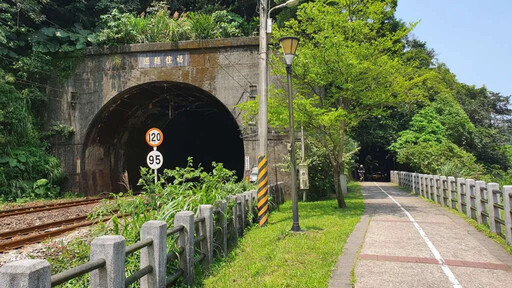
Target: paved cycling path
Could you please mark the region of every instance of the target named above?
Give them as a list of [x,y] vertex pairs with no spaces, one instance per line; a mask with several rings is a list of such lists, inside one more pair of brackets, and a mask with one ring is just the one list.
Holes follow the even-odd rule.
[[445,209],[402,191],[395,184],[366,182],[361,184],[367,211],[349,239],[332,277],[329,287],[350,287],[350,273],[357,250],[361,249],[355,264],[355,287],[505,287],[512,284],[512,257],[503,248],[468,224],[460,217],[449,212]]

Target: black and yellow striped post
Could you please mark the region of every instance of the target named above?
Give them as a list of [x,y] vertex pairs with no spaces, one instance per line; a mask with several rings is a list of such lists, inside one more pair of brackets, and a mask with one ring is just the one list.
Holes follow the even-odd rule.
[[260,156],[258,159],[258,194],[257,192],[258,201],[257,205],[259,226],[261,227],[265,226],[268,221],[269,212],[268,197],[268,165],[266,156]]

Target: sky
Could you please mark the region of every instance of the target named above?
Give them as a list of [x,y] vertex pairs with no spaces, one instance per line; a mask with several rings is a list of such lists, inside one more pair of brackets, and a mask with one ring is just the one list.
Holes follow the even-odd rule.
[[503,95],[512,95],[512,0],[399,0],[396,15],[407,23],[420,21],[412,32],[415,38],[427,42],[428,47],[435,49],[438,60],[445,63],[460,82],[480,87],[484,85],[491,91],[499,92]]

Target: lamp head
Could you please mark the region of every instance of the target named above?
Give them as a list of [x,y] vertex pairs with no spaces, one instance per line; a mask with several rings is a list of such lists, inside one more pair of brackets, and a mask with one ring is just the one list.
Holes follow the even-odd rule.
[[287,65],[291,65],[296,52],[297,47],[299,42],[299,38],[295,37],[283,37],[279,39],[285,58],[286,63]]
[[300,0],[290,0],[285,3],[286,7],[292,7],[297,5],[299,1]]

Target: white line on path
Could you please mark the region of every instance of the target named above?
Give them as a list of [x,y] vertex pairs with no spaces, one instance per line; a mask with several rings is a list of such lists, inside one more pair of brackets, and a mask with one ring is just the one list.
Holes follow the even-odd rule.
[[431,251],[441,267],[443,271],[453,285],[454,288],[462,288],[461,284],[458,281],[450,269],[446,264],[439,252],[433,244],[429,239],[426,234],[420,226],[408,211],[398,202],[389,194],[385,191],[375,182],[373,183],[394,202],[398,205],[401,210],[406,214],[409,219],[413,224]]

